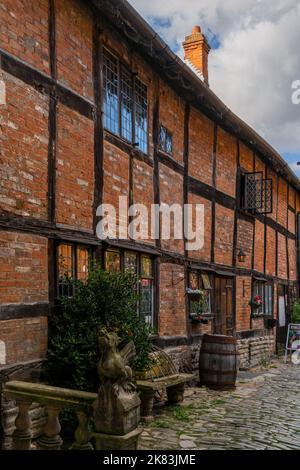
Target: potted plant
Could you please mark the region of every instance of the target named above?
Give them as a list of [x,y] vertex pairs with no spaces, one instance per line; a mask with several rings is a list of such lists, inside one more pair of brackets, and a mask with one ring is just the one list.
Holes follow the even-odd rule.
[[196,301],[192,302],[191,306],[193,311],[190,313],[189,318],[191,319],[192,323],[197,323],[197,324],[201,323],[206,324],[208,323],[208,317],[207,313],[209,309],[207,297],[205,292],[203,289],[199,289],[199,299]]
[[258,295],[254,297],[249,301],[249,304],[253,310],[255,310],[262,306],[262,300],[261,296]]

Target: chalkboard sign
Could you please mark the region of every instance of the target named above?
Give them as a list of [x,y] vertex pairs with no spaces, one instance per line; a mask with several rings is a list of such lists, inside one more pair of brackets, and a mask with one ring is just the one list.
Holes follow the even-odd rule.
[[291,352],[300,350],[300,324],[289,324],[288,327],[286,342],[285,353],[285,363],[286,361],[288,352],[293,353]]

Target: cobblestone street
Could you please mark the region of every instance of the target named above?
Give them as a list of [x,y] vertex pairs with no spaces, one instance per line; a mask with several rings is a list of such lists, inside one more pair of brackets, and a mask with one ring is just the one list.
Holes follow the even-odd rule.
[[300,366],[285,365],[281,362],[276,362],[264,370],[257,370],[241,374],[238,381],[237,388],[233,391],[215,391],[200,387],[186,388],[185,399],[182,405],[173,407],[163,406],[156,406],[154,421],[145,427],[141,438],[140,449],[166,450],[177,449],[206,450],[224,449],[239,450],[281,450],[300,449]]

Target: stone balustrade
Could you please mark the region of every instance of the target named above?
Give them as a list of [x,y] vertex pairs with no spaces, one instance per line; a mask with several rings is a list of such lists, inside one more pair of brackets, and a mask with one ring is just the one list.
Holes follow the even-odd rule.
[[18,381],[10,381],[5,384],[4,393],[8,399],[15,400],[18,408],[18,414],[15,421],[15,429],[13,433],[13,448],[17,450],[29,450],[31,446],[32,433],[29,409],[32,403],[37,403],[45,406],[47,413],[47,420],[45,426],[43,435],[37,440],[37,448],[45,450],[59,450],[62,445],[62,440],[60,436],[61,427],[59,419],[59,413],[65,408],[73,410],[77,414],[78,424],[74,437],[74,442],[71,447],[72,449],[85,450],[89,450],[93,449],[91,442],[90,444],[91,434],[88,426],[90,417],[92,416],[92,406],[98,394],[56,387],[41,384]]

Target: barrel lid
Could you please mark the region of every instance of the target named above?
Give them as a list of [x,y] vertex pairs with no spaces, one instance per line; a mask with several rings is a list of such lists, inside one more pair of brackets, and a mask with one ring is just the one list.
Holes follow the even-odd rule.
[[233,336],[229,336],[216,334],[205,334],[203,337],[203,342],[210,343],[232,344],[236,344],[236,340]]

